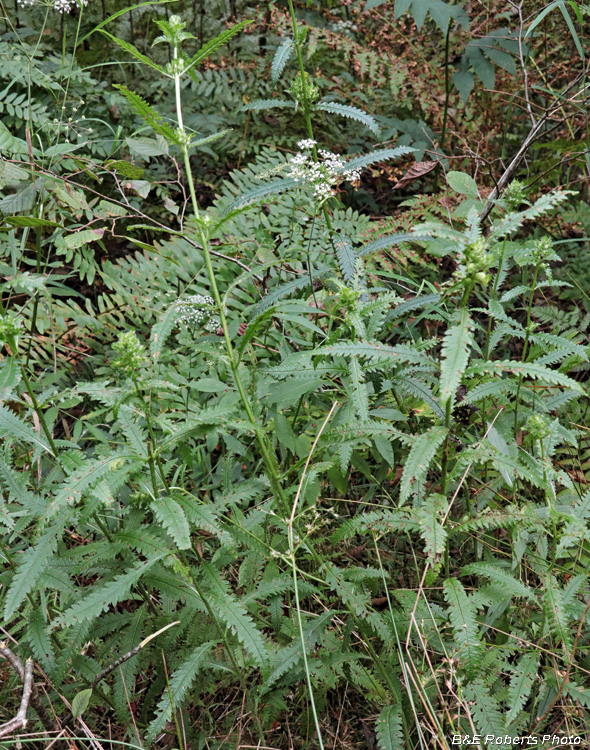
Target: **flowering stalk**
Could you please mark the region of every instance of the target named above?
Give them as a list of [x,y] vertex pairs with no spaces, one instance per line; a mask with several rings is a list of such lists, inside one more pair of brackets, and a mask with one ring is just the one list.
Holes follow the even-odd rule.
[[210,250],[208,231],[208,217],[201,219],[189,158],[190,137],[184,128],[182,112],[182,103],[180,86],[181,72],[178,55],[178,44],[173,44],[174,79],[178,129],[177,134],[183,157],[193,212],[197,221],[199,239],[202,247],[212,294],[218,313],[231,370],[244,408],[255,433],[272,491],[282,511],[286,512],[288,508],[286,498],[279,480],[279,467],[264,433],[259,425],[239,372],[239,364],[232,343],[224,307],[217,283]]

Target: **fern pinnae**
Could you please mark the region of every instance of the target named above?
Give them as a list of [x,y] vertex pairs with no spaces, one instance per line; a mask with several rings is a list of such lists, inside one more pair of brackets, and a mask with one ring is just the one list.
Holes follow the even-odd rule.
[[400,485],[400,502],[404,503],[413,495],[420,497],[431,463],[439,448],[446,436],[447,430],[441,426],[434,426],[420,435],[416,437],[405,462]]
[[333,102],[319,102],[314,106],[314,110],[327,112],[331,114],[336,114],[346,118],[353,119],[365,125],[375,136],[379,136],[381,131],[380,127],[373,117],[353,106],[349,105],[345,105]]
[[479,639],[479,629],[474,608],[470,602],[463,586],[457,579],[446,579],[443,585],[445,598],[449,606],[449,619],[453,628],[455,640],[465,660],[465,670],[468,675],[473,675],[477,672],[482,645]]
[[452,406],[456,393],[469,360],[469,349],[472,343],[471,322],[467,311],[462,309],[460,322],[446,331],[442,347],[442,359],[440,379],[440,394],[441,406],[450,400]]
[[275,84],[279,80],[287,63],[291,56],[294,49],[294,44],[292,38],[286,37],[281,43],[277,49],[271,65],[271,79]]

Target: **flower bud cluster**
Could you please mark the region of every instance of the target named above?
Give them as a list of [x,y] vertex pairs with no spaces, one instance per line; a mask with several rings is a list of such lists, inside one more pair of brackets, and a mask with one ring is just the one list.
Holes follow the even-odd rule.
[[84,100],[80,99],[76,106],[72,107],[71,114],[66,121],[66,105],[61,106],[62,115],[61,118],[56,118],[51,122],[47,124],[49,129],[55,132],[65,135],[65,142],[68,143],[75,138],[80,141],[94,132],[92,127],[85,127],[86,116],[78,114],[79,108],[85,104]]
[[525,185],[520,180],[513,180],[508,185],[504,191],[502,197],[506,204],[509,210],[516,210],[523,204],[528,204],[526,197]]
[[217,309],[213,297],[197,294],[188,296],[180,300],[176,303],[177,321],[181,324],[187,327],[195,325],[200,325],[210,332],[216,332],[220,326],[220,322],[216,315]]
[[113,349],[120,355],[112,363],[112,367],[125,375],[130,376],[136,372],[144,361],[145,355],[145,348],[137,338],[136,332],[132,330],[120,334],[118,341],[113,345]]
[[320,94],[319,89],[312,81],[308,73],[306,71],[303,78],[299,71],[291,84],[290,93],[297,102],[302,103],[306,102],[311,103],[315,102],[319,97]]
[[551,430],[549,422],[547,418],[540,414],[533,414],[528,419],[525,428],[528,432],[530,438],[534,441],[538,441],[542,440],[549,435]]
[[10,313],[0,316],[0,342],[5,342],[18,335],[21,329],[21,325],[20,320]]
[[338,155],[326,150],[317,151],[323,161],[315,161],[313,157],[309,152],[316,143],[310,139],[304,139],[297,143],[302,152],[291,158],[290,163],[291,170],[290,175],[296,182],[311,186],[316,200],[322,202],[335,194],[334,189],[335,185],[344,180],[357,183],[360,179],[360,170],[345,169],[345,163]]
[[482,238],[480,238],[473,243],[467,246],[464,251],[465,269],[465,278],[473,284],[479,283],[486,287],[490,280],[490,275],[488,271],[493,261],[493,256],[487,252],[487,242]]

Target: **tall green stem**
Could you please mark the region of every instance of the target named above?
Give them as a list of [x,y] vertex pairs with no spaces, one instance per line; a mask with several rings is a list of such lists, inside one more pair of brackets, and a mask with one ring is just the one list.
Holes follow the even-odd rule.
[[[286,513],[288,509],[287,501],[279,480],[279,468],[275,457],[255,414],[241,377],[238,362],[231,339],[229,328],[220,292],[218,287],[209,246],[209,237],[204,227],[204,223],[200,221],[200,213],[190,164],[188,138],[184,128],[182,116],[182,104],[180,92],[180,74],[175,74],[175,88],[178,126],[182,137],[182,151],[189,190],[193,211],[199,226],[198,232],[203,251],[208,276],[212,293],[219,315],[227,354],[234,379],[245,411],[255,433],[272,491],[281,510]],[[177,58],[177,48],[174,48],[174,57]]]

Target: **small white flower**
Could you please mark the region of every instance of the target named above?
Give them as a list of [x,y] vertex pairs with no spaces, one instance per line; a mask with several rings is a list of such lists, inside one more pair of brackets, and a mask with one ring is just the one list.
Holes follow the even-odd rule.
[[311,149],[312,149],[315,144],[316,146],[316,141],[312,139],[303,139],[299,141],[298,142],[298,146],[300,150]]

